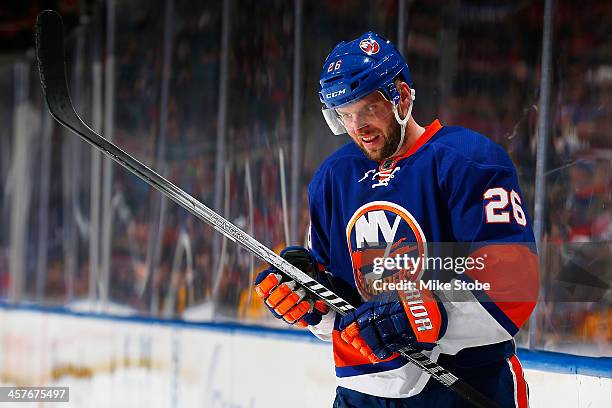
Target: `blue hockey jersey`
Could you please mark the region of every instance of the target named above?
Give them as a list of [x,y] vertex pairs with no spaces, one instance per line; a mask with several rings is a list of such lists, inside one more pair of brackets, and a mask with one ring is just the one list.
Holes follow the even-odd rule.
[[[532,312],[538,293],[538,265],[533,235],[513,164],[504,149],[484,136],[465,128],[443,126],[436,120],[430,125],[405,155],[379,163],[368,159],[352,141],[334,153],[322,164],[309,185],[310,226],[309,247],[317,260],[329,275],[332,289],[356,306],[381,292],[381,283],[420,279],[454,284],[451,290],[433,291],[441,300],[446,321],[444,330],[434,349],[426,354],[436,362],[440,357],[482,361],[508,358],[514,351],[513,337]],[[419,393],[430,377],[400,356],[373,365],[355,349],[341,340],[337,328],[339,317],[331,311],[320,324],[308,328],[321,339],[332,341],[338,385],[368,394],[391,398],[408,397]],[[428,268],[424,263],[411,268],[387,269],[375,268],[377,260],[411,254],[422,258],[435,255],[434,243],[457,243],[467,257],[484,259],[482,267],[442,274],[440,265]],[[454,285],[455,281],[473,283],[478,281],[490,283],[487,289],[468,289]]]

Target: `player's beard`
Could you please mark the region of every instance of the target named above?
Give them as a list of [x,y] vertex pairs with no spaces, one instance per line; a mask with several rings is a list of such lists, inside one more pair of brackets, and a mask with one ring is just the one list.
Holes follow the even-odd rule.
[[365,156],[374,161],[379,161],[379,162],[391,157],[397,150],[400,142],[401,136],[401,128],[399,124],[395,121],[394,121],[389,132],[383,136],[384,142],[382,148],[373,154],[366,150],[360,143],[358,146]]

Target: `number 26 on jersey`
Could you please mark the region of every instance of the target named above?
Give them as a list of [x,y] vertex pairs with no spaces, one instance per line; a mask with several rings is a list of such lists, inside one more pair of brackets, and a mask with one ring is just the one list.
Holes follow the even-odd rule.
[[[486,202],[485,207],[486,223],[511,223],[511,214],[518,225],[525,226],[527,223],[527,219],[522,207],[522,202],[520,196],[516,191],[512,190],[510,192],[501,187],[494,187],[485,191],[483,198]],[[509,205],[511,206],[511,210],[509,209]]]

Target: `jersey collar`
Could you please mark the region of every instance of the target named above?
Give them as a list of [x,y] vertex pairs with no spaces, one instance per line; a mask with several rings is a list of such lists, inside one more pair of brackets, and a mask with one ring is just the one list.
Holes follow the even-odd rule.
[[443,127],[437,118],[431,124],[425,127],[425,131],[410,148],[408,151],[401,156],[392,157],[379,162],[379,171],[383,172],[392,170],[395,166],[398,161],[408,157],[412,155],[439,131]]

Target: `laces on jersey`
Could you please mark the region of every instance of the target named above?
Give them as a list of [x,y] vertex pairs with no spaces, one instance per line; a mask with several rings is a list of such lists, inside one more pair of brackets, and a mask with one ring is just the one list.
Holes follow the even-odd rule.
[[377,172],[376,170],[371,170],[367,171],[364,175],[358,182],[361,182],[367,179],[374,181],[378,181],[370,187],[374,188],[382,186],[388,186],[390,180],[394,178],[394,173],[401,168],[399,167],[394,167],[386,170],[382,170]]
[[394,174],[396,171],[400,169],[400,167],[395,167],[393,168],[388,170],[380,171],[374,174],[372,178],[373,180],[378,179],[377,183],[372,185],[372,189],[380,186],[388,186],[389,182],[395,177]]

